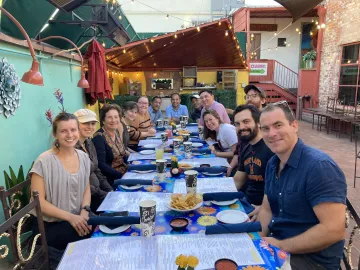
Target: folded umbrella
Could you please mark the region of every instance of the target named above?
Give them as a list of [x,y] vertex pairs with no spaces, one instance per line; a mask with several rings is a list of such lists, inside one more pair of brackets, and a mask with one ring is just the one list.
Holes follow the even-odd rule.
[[136,179],[118,179],[113,182],[113,187],[115,190],[117,186],[120,185],[134,186],[135,185],[152,185],[152,180]]
[[89,218],[88,223],[90,225],[104,225],[111,229],[113,229],[123,225],[138,224],[140,224],[140,217],[131,216],[121,217],[115,217],[95,216]]
[[262,230],[261,223],[259,222],[243,222],[245,223],[235,224],[218,224],[210,226],[207,226],[205,232],[206,235],[213,234],[219,234],[236,233],[240,233],[257,232]]
[[199,172],[204,172],[216,174],[219,173],[224,173],[228,170],[227,169],[226,167],[196,167],[192,169],[195,170]]
[[131,164],[127,166],[129,171],[133,170],[142,171],[155,170],[156,168],[156,164],[151,164],[137,165]]

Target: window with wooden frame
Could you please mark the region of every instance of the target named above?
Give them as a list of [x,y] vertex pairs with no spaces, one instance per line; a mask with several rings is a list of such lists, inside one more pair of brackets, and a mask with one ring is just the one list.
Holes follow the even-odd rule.
[[360,95],[359,91],[360,87],[360,42],[355,44],[347,45],[343,45],[342,48],[340,68],[338,99],[340,100],[344,100],[346,105],[350,105],[352,106],[360,104]]

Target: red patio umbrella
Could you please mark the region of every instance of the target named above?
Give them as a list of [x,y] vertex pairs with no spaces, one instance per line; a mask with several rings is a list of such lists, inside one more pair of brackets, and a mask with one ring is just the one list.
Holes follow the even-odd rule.
[[88,103],[93,104],[99,99],[112,98],[111,95],[112,89],[107,76],[106,59],[105,60],[104,48],[94,39],[89,46],[85,55],[84,58],[88,60],[88,80],[90,87],[84,90],[87,96]]

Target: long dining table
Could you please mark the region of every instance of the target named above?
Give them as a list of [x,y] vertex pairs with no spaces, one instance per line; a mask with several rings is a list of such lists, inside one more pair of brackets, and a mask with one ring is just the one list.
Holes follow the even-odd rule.
[[[156,178],[155,169],[144,174],[136,170],[129,170],[122,178],[127,179],[152,179],[152,184],[129,189],[125,186],[119,185],[114,192],[109,193],[98,210],[107,212],[128,211],[130,216],[139,216],[138,204],[140,200],[152,199],[157,202],[156,208],[155,231],[153,238],[156,238],[158,250],[158,245],[163,245],[167,241],[192,240],[195,247],[198,241],[215,241],[223,240],[229,242],[234,241],[236,251],[236,238],[241,236],[251,240],[254,250],[249,249],[249,254],[245,254],[244,264],[239,265],[238,269],[249,270],[281,269],[289,259],[289,254],[269,244],[261,238],[257,231],[240,234],[225,234],[221,236],[205,235],[208,226],[220,224],[216,214],[226,210],[240,211],[248,214],[251,210],[248,203],[243,200],[238,200],[232,204],[221,206],[209,201],[204,201],[202,206],[194,211],[186,212],[178,212],[167,208],[166,204],[170,199],[172,193],[186,193],[184,172],[176,176],[172,176],[168,167],[165,180],[160,182]],[[225,192],[237,192],[236,188],[232,178],[226,177],[224,173],[210,174],[198,172],[198,193]],[[122,232],[109,234],[104,232],[97,225],[90,240],[96,241],[104,238],[108,239],[113,238],[123,241],[129,237],[136,237],[133,239],[142,239],[140,224],[134,224]],[[185,159],[183,152],[177,156],[180,161],[184,160],[196,164],[201,164],[204,160],[212,165],[228,166],[226,159],[217,158],[213,154],[197,155],[190,159]],[[170,221],[177,217],[187,218],[189,224],[185,230],[179,231],[173,230],[170,226]],[[144,155],[143,158],[137,156],[131,163],[136,166],[154,164],[155,160]],[[157,266],[146,267],[150,269],[176,269],[166,265],[158,266],[160,260],[169,256],[157,251],[157,253],[149,256],[157,257]],[[202,252],[206,253],[209,247],[201,246]],[[146,261],[148,265],[154,264],[154,262]],[[243,239],[238,239],[239,246]],[[143,269],[141,266],[132,269]],[[68,247],[66,253],[72,247]],[[92,269],[103,269],[100,267]],[[204,141],[204,148],[207,147]]]

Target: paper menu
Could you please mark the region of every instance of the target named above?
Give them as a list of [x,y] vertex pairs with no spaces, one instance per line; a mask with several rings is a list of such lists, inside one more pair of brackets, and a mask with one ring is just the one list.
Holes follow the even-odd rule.
[[[138,146],[144,146],[149,144],[160,145],[163,143],[161,139],[147,139],[145,140],[140,140],[138,144]],[[167,145],[171,145],[173,141],[173,139],[168,139]]]
[[102,270],[109,269],[114,270],[118,269],[121,270],[125,269],[130,270],[157,270],[156,265],[157,261],[156,256],[156,247],[157,243],[152,238],[140,237],[111,237],[107,238],[92,238],[72,243],[67,246],[62,259],[57,269],[62,270],[76,269],[77,270],[88,270],[97,269]]
[[[139,160],[156,160],[156,153],[155,153],[148,155],[143,155],[139,153],[131,153],[128,159],[128,162]],[[163,158],[169,160],[171,159],[172,155],[171,153],[164,153]]]
[[132,179],[149,180],[153,180],[156,176],[156,172],[147,173],[145,174],[130,172],[126,172],[121,179]]
[[157,236],[157,270],[167,270],[174,269],[174,263],[178,255],[183,254],[196,256],[199,260],[199,264],[195,269],[213,269],[215,261],[222,258],[226,258],[234,260],[239,266],[241,266],[265,264],[261,256],[258,252],[248,234],[243,234],[204,235],[199,234],[195,235],[167,235]]
[[117,192],[109,192],[102,203],[96,211],[120,211],[139,212],[139,203],[144,200],[156,200],[156,212],[163,211],[167,211],[170,209],[165,205],[168,205],[171,198],[171,193],[135,192],[121,192],[115,191]]
[[74,269],[79,270],[102,269],[121,270],[125,269],[134,270],[172,270],[176,269],[175,261],[177,256],[181,254],[197,256],[199,260],[199,264],[196,268],[196,270],[214,268],[215,261],[221,258],[228,258],[234,260],[239,266],[258,265],[264,264],[263,260],[250,238],[247,234],[235,234],[213,235],[191,234],[193,235],[162,235],[148,238],[137,236],[130,237],[126,236],[103,238],[93,238],[69,244],[59,265],[58,269],[63,270]]
[[200,167],[201,164],[209,164],[212,166],[217,166],[230,167],[230,165],[227,160],[226,158],[215,157],[213,158],[204,158],[186,159],[180,160],[179,163],[187,163],[195,167]]
[[[198,178],[197,181],[197,193],[201,193],[222,192],[237,192],[237,190],[234,181],[232,177],[221,177],[223,178],[218,177],[214,178]],[[179,180],[175,181],[173,193],[187,193],[186,188],[185,180]]]

